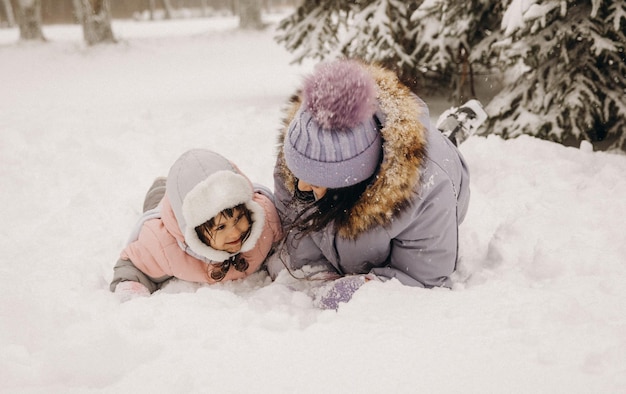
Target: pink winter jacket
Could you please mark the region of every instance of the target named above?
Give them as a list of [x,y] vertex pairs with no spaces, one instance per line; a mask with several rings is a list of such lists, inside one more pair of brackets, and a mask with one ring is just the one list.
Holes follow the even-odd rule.
[[121,253],[121,258],[132,262],[135,267],[154,280],[162,280],[172,276],[186,281],[204,283],[216,283],[209,277],[214,264],[223,262],[235,256],[225,251],[216,250],[200,241],[194,229],[223,210],[244,203],[251,211],[253,221],[250,235],[243,243],[240,254],[250,266],[244,273],[231,268],[223,280],[234,280],[243,278],[259,269],[270,252],[272,247],[282,236],[281,222],[271,197],[271,192],[262,187],[254,187],[235,165],[217,153],[206,150],[198,149],[186,152],[174,163],[167,178],[166,193],[156,210],[159,214],[155,218],[144,220],[136,237]]
[[[129,244],[121,253],[121,258],[132,261],[135,266],[147,275],[153,278],[161,278],[167,276],[172,276],[187,281],[205,283],[216,283],[208,274],[208,264],[201,260],[195,258],[183,251],[177,242],[184,239],[179,228],[167,196],[161,202],[162,215],[161,219],[153,219],[146,221],[140,232],[137,240]],[[274,205],[269,198],[260,193],[255,193],[253,199],[264,208],[266,216],[265,223],[261,236],[253,249],[241,254],[249,264],[249,268],[245,272],[241,272],[231,269],[222,281],[241,279],[257,271],[263,263],[271,248],[273,243],[279,240],[282,233],[279,216]]]

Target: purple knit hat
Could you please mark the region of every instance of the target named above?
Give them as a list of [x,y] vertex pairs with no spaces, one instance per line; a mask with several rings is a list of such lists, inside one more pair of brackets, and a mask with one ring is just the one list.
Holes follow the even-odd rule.
[[374,116],[377,106],[377,94],[375,82],[359,62],[348,60],[340,60],[319,65],[311,76],[306,79],[303,88],[303,104],[289,125],[283,148],[287,166],[297,178],[316,186],[331,188],[341,188],[357,184],[369,178],[374,172],[379,162],[382,148],[382,140]]

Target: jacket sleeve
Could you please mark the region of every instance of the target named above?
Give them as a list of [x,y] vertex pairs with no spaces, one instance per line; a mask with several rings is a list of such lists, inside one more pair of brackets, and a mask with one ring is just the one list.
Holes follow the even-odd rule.
[[395,278],[405,285],[430,288],[442,286],[451,287],[450,275],[455,271],[458,246],[458,232],[456,202],[456,198],[452,185],[443,180],[429,187],[427,193],[422,193],[411,208],[405,212],[399,219],[402,224],[398,227],[397,234],[392,235],[389,265],[381,268],[375,268],[371,272],[378,276],[385,278]]
[[399,223],[393,225],[391,237],[391,251],[387,267],[373,269],[376,275],[388,278],[396,278],[405,285],[425,287],[451,286],[450,276],[455,271],[458,252],[458,227],[466,213],[469,200],[469,175],[465,162],[457,149],[430,124],[430,118],[427,105],[418,97],[414,96],[421,108],[420,121],[428,131],[429,152],[424,166],[418,193],[409,209],[400,216]]

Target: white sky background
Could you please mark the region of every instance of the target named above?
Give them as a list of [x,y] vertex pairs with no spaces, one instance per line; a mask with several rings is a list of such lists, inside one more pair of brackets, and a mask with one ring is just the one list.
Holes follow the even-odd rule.
[[[626,156],[571,148],[526,137],[513,140],[472,137],[460,147],[472,170],[472,202],[461,232],[461,265],[454,290],[427,290],[405,287],[396,282],[366,284],[340,311],[317,311],[289,277],[273,283],[261,272],[241,282],[204,286],[176,282],[150,297],[121,303],[107,290],[114,263],[140,212],[144,193],[155,176],[165,175],[173,161],[186,149],[200,147],[218,150],[238,164],[252,180],[270,186],[282,106],[312,65],[290,65],[291,55],[272,40],[272,29],[261,33],[237,31],[234,17],[156,22],[113,22],[120,44],[85,48],[79,26],[44,26],[44,34],[51,42],[17,44],[17,29],[0,29],[0,215],[3,225],[0,234],[0,393],[158,392],[411,393],[418,391],[433,393],[618,393],[626,388]],[[442,109],[441,99],[425,98],[432,108]]]

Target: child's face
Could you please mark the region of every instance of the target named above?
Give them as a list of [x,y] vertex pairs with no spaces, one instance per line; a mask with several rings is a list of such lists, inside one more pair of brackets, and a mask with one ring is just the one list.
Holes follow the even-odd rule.
[[250,223],[243,211],[237,209],[233,211],[233,216],[229,217],[221,213],[215,218],[215,225],[211,230],[207,237],[211,247],[217,250],[222,250],[231,253],[236,253],[240,251],[245,236],[250,228]]

